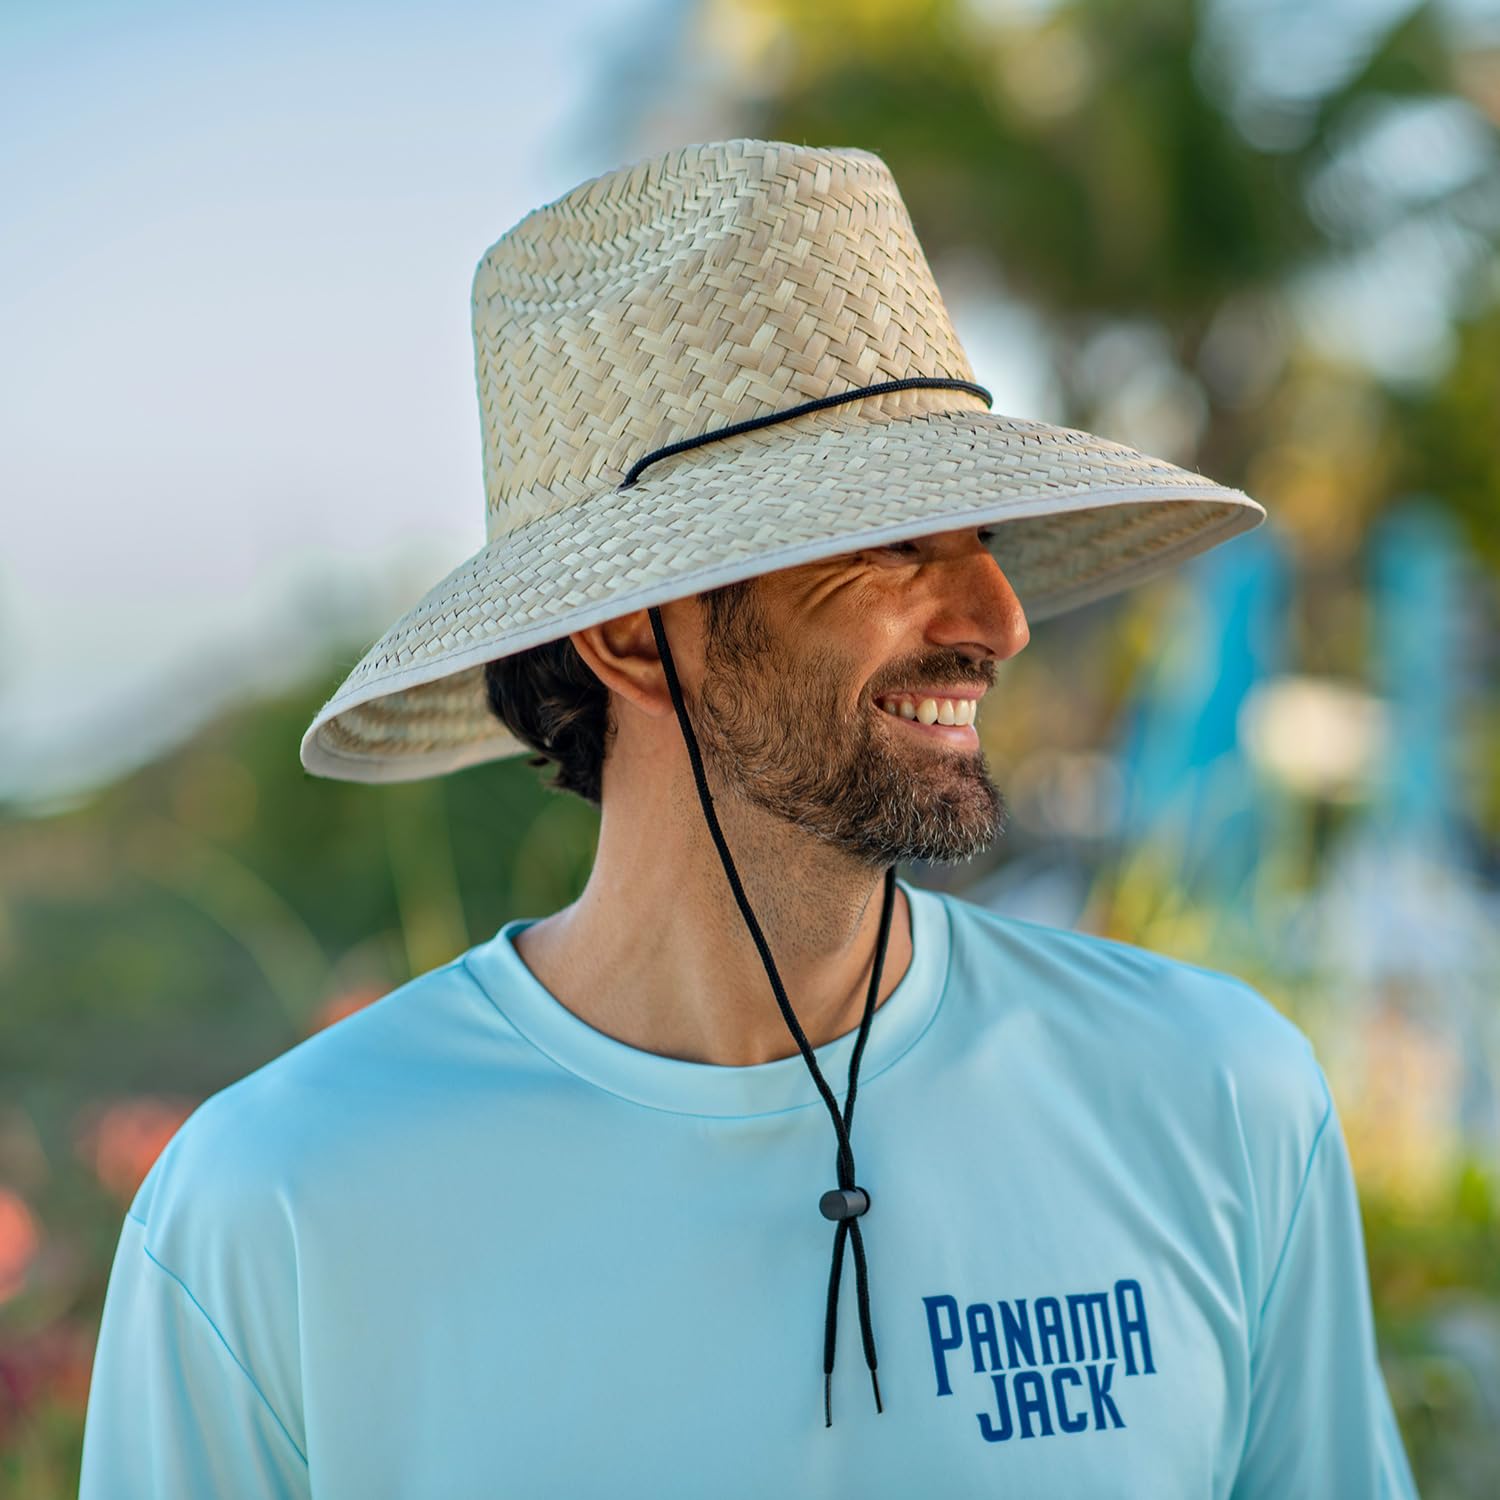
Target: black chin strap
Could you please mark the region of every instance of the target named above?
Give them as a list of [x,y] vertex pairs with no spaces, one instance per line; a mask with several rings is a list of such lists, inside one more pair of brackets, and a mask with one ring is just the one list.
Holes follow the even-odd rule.
[[870,1209],[869,1193],[856,1185],[854,1155],[850,1139],[859,1067],[875,1008],[894,909],[895,866],[885,870],[883,902],[873,967],[860,1026],[850,1062],[849,1081],[842,1113],[790,1004],[767,943],[746,896],[715,812],[696,738],[690,722],[659,610],[653,606],[648,611],[671,698],[684,738],[704,815],[739,909],[759,953],[782,1014],[830,1114],[838,1142],[836,1171],[839,1186],[821,1195],[819,1211],[836,1224],[829,1281],[824,1350],[825,1426],[831,1426],[831,1382],[835,1356],[838,1295],[846,1240],[852,1240],[861,1331],[877,1412],[883,1412],[877,1373],[877,1361],[871,1321],[866,1258],[858,1219]]

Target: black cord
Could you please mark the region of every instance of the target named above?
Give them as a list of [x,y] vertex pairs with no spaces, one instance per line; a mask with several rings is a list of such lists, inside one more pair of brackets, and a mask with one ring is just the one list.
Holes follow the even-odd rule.
[[632,465],[619,489],[631,488],[645,469],[655,462],[713,441],[738,435],[786,420],[857,399],[908,389],[955,389],[978,395],[991,407],[993,399],[989,391],[973,382],[943,377],[912,377],[907,379],[892,380],[811,400],[788,409],[744,420],[731,425],[670,444],[649,453]]
[[869,1195],[856,1185],[854,1156],[850,1138],[859,1069],[878,994],[894,908],[895,866],[887,867],[884,878],[884,895],[873,967],[859,1031],[850,1061],[849,1082],[842,1114],[788,998],[766,940],[745,893],[715,811],[695,733],[692,728],[659,609],[653,606],[648,612],[670,694],[683,736],[704,816],[733,893],[765,969],[784,1020],[795,1041],[830,1114],[838,1141],[836,1172],[840,1190],[856,1195],[863,1205],[838,1211],[834,1240],[825,1328],[825,1426],[831,1426],[831,1381],[835,1354],[838,1292],[846,1238],[853,1240],[857,1294],[864,1351],[871,1376],[877,1412],[883,1412],[870,1310],[867,1266],[858,1216],[869,1209]]

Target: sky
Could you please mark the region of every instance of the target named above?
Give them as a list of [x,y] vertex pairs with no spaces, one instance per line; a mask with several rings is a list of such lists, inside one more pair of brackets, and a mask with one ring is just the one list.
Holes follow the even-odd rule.
[[10,2],[0,16],[0,472],[0,791],[66,786],[169,741],[222,701],[316,668],[332,627],[352,641],[346,665],[399,612],[483,541],[483,495],[468,302],[472,273],[485,248],[528,210],[618,161],[599,96],[662,0],[580,0],[555,8],[515,3],[204,6]]

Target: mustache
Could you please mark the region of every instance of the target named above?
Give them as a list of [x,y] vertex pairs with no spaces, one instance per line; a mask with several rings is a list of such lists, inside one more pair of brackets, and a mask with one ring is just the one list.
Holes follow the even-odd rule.
[[934,652],[918,657],[911,657],[888,668],[882,675],[882,680],[872,686],[871,697],[877,697],[886,693],[900,690],[913,681],[922,681],[960,684],[985,691],[993,687],[997,676],[997,664],[992,660],[976,662],[958,652]]

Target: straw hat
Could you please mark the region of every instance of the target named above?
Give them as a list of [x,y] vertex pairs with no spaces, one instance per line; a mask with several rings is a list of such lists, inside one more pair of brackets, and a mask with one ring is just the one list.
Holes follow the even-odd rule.
[[[1259,524],[1265,511],[1244,493],[1088,433],[993,413],[974,379],[888,167],[869,152],[736,140],[685,147],[590,180],[522,219],[484,254],[473,281],[472,310],[484,447],[487,540],[383,634],[314,719],[300,745],[304,767],[322,776],[373,783],[420,779],[525,750],[488,710],[483,664],[616,616],[767,572],[902,538],[1002,522],[990,545],[1033,623],[1120,589]],[[659,449],[850,391],[916,380],[928,383],[848,400],[655,458],[637,478],[630,471]]]

